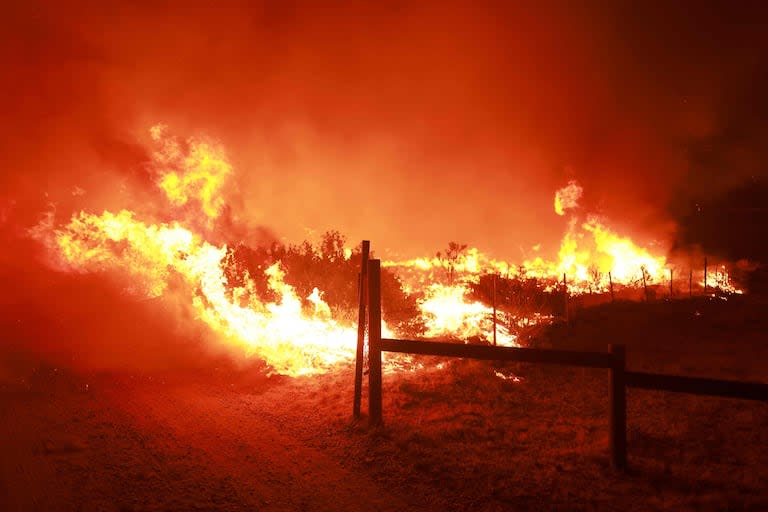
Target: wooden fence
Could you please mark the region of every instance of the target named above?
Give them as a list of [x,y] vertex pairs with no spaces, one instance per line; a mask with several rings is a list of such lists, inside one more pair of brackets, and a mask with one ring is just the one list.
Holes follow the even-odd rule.
[[[621,345],[608,345],[608,352],[590,352],[491,346],[381,338],[381,324],[380,261],[374,259],[362,262],[362,268],[367,271],[367,279],[361,274],[361,311],[365,311],[367,297],[369,389],[369,424],[378,425],[383,422],[382,399],[382,352],[391,352],[488,360],[554,364],[609,369],[609,445],[611,465],[618,470],[625,470],[627,462],[626,427],[626,387],[756,400],[768,401],[768,384],[626,371],[625,347]],[[355,372],[355,415],[359,416],[362,373]],[[362,368],[362,341],[359,337],[357,368]],[[363,325],[358,332],[366,331]]]

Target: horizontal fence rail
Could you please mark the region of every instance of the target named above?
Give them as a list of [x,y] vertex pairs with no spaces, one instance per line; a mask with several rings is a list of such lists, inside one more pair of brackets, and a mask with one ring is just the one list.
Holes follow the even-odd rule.
[[[626,469],[627,454],[626,435],[626,388],[634,388],[763,401],[768,401],[768,384],[627,371],[624,345],[608,345],[608,352],[597,352],[472,345],[456,343],[381,338],[381,307],[380,260],[373,259],[362,262],[361,268],[367,275],[361,274],[359,333],[363,333],[367,322],[369,337],[368,343],[369,421],[372,425],[382,424],[382,379],[381,362],[382,352],[390,352],[487,360],[553,364],[609,369],[609,443],[611,463],[618,470]],[[354,414],[359,415],[360,385],[356,373]],[[358,368],[362,362],[362,351],[359,337],[357,357]]]
[[627,371],[625,374],[626,386],[640,389],[665,391],[751,400],[768,401],[768,384],[694,377],[680,376]]
[[[572,351],[479,345],[381,338],[378,330],[374,326],[371,330],[369,357],[371,356],[369,380],[370,401],[369,406],[370,420],[372,424],[382,424],[382,384],[380,367],[382,352],[390,352],[487,360],[569,365],[594,368],[608,369],[610,374],[609,419],[610,456],[612,465],[616,468],[622,470],[626,467],[626,437],[625,354],[623,346],[609,345],[609,352]],[[378,317],[375,309],[378,305],[375,297],[370,295],[371,317]],[[378,277],[372,273],[369,277],[371,290],[378,288]],[[374,269],[378,262],[373,262]]]
[[614,357],[610,353],[604,352],[571,351],[479,345],[472,345],[455,343],[391,339],[384,338],[377,342],[377,347],[380,351],[427,355],[466,358],[485,360],[510,361],[557,364],[597,368],[609,368],[613,367]]

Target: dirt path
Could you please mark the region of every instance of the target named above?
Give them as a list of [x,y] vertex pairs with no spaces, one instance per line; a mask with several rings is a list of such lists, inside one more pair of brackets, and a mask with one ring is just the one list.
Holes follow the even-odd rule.
[[386,492],[367,476],[355,474],[321,449],[308,446],[280,420],[275,401],[281,394],[273,390],[265,395],[241,394],[219,387],[177,382],[173,384],[146,380],[139,382],[130,380],[95,383],[86,390],[82,383],[54,387],[47,392],[31,391],[3,392],[0,413],[0,444],[4,455],[0,470],[0,510],[63,510],[409,510],[409,505],[400,497]]

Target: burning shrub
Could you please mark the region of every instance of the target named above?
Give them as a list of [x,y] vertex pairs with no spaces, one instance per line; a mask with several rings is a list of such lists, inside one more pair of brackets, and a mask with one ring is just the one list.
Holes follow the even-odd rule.
[[[319,244],[315,245],[308,241],[293,245],[286,245],[275,243],[268,247],[260,246],[252,248],[240,243],[229,251],[231,263],[227,267],[227,276],[232,287],[243,286],[246,277],[251,278],[264,275],[264,270],[279,262],[286,272],[285,282],[294,287],[300,297],[308,297],[317,292],[331,309],[332,317],[350,323],[357,323],[358,301],[358,277],[360,269],[361,253],[360,245],[351,250],[345,248],[346,238],[338,231],[333,230],[322,234]],[[402,282],[394,272],[385,268],[381,275],[381,284],[383,315],[386,322],[401,333],[415,336],[423,333],[423,324],[420,320],[415,296],[405,292]],[[276,301],[275,292],[270,289],[265,278],[253,279],[255,287],[254,291],[263,301]],[[304,303],[308,308],[312,304]]]

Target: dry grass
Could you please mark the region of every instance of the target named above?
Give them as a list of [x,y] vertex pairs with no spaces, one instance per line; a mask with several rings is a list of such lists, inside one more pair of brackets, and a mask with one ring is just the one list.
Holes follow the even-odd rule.
[[629,393],[629,450],[631,470],[628,475],[616,475],[608,466],[607,381],[602,372],[554,368],[516,367],[515,373],[524,377],[520,383],[499,380],[487,364],[457,362],[446,371],[423,380],[417,376],[388,383],[385,393],[386,428],[370,439],[369,449],[380,458],[392,457],[381,474],[387,480],[390,472],[401,473],[433,491],[433,500],[450,509],[502,509],[513,505],[516,509],[567,508],[634,510],[708,507],[714,509],[748,506],[753,498],[766,505],[768,481],[765,477],[768,406],[761,404],[643,392]]
[[[384,427],[371,431],[362,426],[355,428],[351,439],[361,470],[374,474],[385,486],[399,488],[404,494],[423,498],[430,507],[451,510],[567,509],[572,510],[764,510],[768,508],[768,403],[635,390],[628,390],[628,447],[630,470],[626,475],[616,474],[608,464],[607,371],[517,364],[502,367],[486,362],[452,361],[439,370],[430,358],[424,371],[384,375]],[[764,305],[743,301],[703,301],[649,304],[611,304],[583,312],[570,326],[555,325],[538,342],[545,346],[605,350],[607,342],[622,341],[628,345],[629,368],[747,380],[765,381],[768,358]],[[520,382],[498,378],[497,373],[520,376]]]
[[[32,484],[45,486],[52,504],[60,495],[81,504],[126,503],[125,509],[182,509],[184,504],[205,505],[209,510],[260,509],[353,510],[370,501],[372,510],[768,510],[768,403],[732,400],[636,390],[628,391],[628,474],[615,474],[608,462],[607,371],[525,364],[496,365],[492,363],[424,358],[425,368],[411,372],[402,371],[384,374],[384,427],[368,429],[365,420],[351,421],[352,366],[312,379],[265,378],[258,368],[220,368],[145,376],[67,374],[37,365],[33,374],[9,373],[0,385],[4,418],[12,418],[31,446],[42,446],[43,454],[24,455],[19,439],[6,439],[16,454],[1,467],[6,477],[33,459],[50,461],[43,474],[51,478]],[[611,304],[582,311],[571,326],[554,325],[535,341],[542,346],[604,350],[607,342],[626,342],[630,369],[765,381],[768,359],[765,306],[754,301]],[[50,439],[50,427],[58,425],[71,431],[48,448],[35,439]],[[296,498],[271,488],[289,483]],[[274,439],[290,440],[287,447],[274,447]],[[520,376],[519,383],[496,374]],[[266,479],[260,457],[268,463]],[[296,456],[300,460],[282,461],[284,456]],[[180,503],[179,484],[186,494]]]

